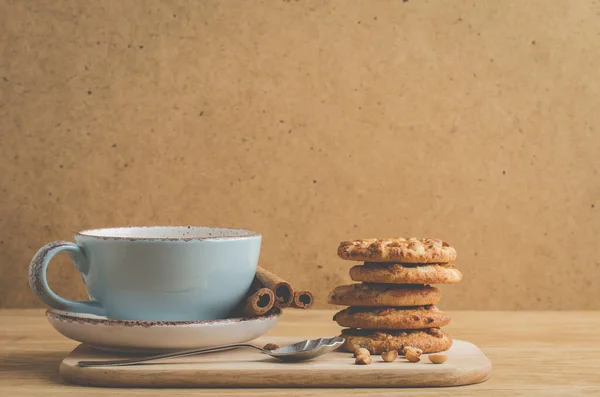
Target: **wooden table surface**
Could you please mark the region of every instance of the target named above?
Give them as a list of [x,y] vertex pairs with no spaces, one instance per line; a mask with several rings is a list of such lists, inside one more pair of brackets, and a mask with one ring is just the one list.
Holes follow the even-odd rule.
[[[279,396],[283,394],[306,396],[340,395],[381,396],[399,395],[422,396],[460,395],[501,396],[525,395],[530,396],[558,396],[600,395],[600,312],[533,312],[473,311],[451,312],[453,320],[447,329],[455,338],[467,340],[478,345],[493,362],[492,378],[481,384],[455,388],[435,389],[287,389],[173,389],[168,391],[152,389],[108,389],[73,386],[63,381],[58,372],[60,362],[78,343],[67,339],[55,331],[45,319],[44,311],[39,309],[0,309],[0,396],[32,396],[142,395],[147,396],[170,395],[246,395]],[[340,328],[330,320],[334,311],[316,310],[289,310],[285,312],[279,323],[269,336],[297,336],[316,337],[335,334]]]

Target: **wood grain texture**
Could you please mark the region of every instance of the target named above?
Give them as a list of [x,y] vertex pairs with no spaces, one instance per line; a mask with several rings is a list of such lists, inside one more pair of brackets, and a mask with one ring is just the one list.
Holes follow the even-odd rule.
[[[444,389],[444,396],[552,396],[599,395],[600,381],[597,370],[600,366],[600,348],[597,343],[597,331],[600,327],[600,311],[554,312],[459,311],[451,313],[454,321],[446,328],[457,338],[471,341],[480,347],[493,363],[493,374],[487,382],[471,386]],[[0,395],[21,396],[98,396],[106,394],[106,389],[73,386],[64,382],[58,372],[60,362],[79,344],[63,337],[52,329],[46,321],[42,310],[14,310],[0,310]],[[267,336],[287,336],[301,334],[311,337],[335,334],[340,329],[331,319],[335,311],[309,310],[289,310],[284,313],[278,326]],[[281,396],[282,390],[210,389],[206,390],[173,390],[169,394],[174,396],[195,395],[241,395]],[[287,389],[286,394],[305,396],[345,395],[364,396],[366,390],[310,389]],[[368,389],[368,396],[408,395],[413,396],[440,396],[440,389],[412,389],[408,390]],[[163,396],[163,391],[119,389],[110,391],[116,395]]]
[[[249,349],[243,349],[189,357],[183,357],[149,365],[141,365],[118,367],[83,368],[78,366],[79,361],[96,360],[100,361],[117,359],[123,356],[98,351],[85,345],[80,345],[63,360],[60,366],[60,373],[65,380],[78,385],[113,387],[149,387],[153,388],[172,387],[356,387],[443,387],[468,385],[485,381],[491,373],[492,364],[479,348],[469,342],[457,340],[446,353],[448,361],[442,365],[433,365],[424,355],[420,363],[411,363],[401,358],[394,363],[386,363],[378,356],[372,355],[373,364],[366,366],[355,365],[352,353],[334,352],[319,359],[296,363],[284,363]],[[262,347],[267,343],[276,343],[281,347],[306,339],[302,337],[275,337],[263,338],[250,342]]]
[[[591,0],[422,1],[268,0],[248,4],[247,0],[51,1],[0,0],[0,273],[0,307],[41,307],[27,285],[27,265],[37,249],[49,241],[69,238],[83,228],[125,225],[179,224],[249,227],[264,234],[261,264],[301,288],[316,292],[316,306],[323,307],[333,286],[350,282],[347,264],[335,257],[338,242],[349,239],[400,235],[442,237],[458,248],[457,264],[465,276],[462,284],[442,288],[444,309],[600,309],[597,288],[600,272],[596,238],[600,233],[600,44],[600,2]],[[79,276],[66,259],[50,265],[50,283],[57,292],[73,298],[85,297]]]

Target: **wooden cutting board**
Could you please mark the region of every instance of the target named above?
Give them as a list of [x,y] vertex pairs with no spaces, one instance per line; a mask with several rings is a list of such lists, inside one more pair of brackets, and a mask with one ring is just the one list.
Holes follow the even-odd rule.
[[[239,349],[167,360],[150,364],[119,367],[79,367],[76,362],[84,360],[107,360],[125,357],[112,353],[99,351],[82,344],[61,362],[60,372],[64,379],[72,383],[93,386],[126,387],[336,387],[398,387],[457,386],[482,382],[491,375],[491,362],[478,347],[466,341],[456,340],[446,353],[450,358],[442,365],[431,364],[424,354],[420,363],[412,363],[400,358],[391,363],[383,362],[380,356],[373,356],[373,364],[365,366],[355,364],[351,353],[334,352],[311,361],[295,363],[284,363],[251,349]],[[299,341],[305,338],[275,337],[253,341],[259,347],[269,342],[285,345]]]

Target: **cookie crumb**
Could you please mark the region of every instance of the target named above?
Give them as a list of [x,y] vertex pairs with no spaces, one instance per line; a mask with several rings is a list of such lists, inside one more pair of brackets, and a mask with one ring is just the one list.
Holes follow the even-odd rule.
[[355,364],[360,365],[370,365],[372,361],[370,355],[358,355],[360,356],[356,357]]
[[405,346],[402,350],[404,355],[406,355],[408,351],[410,351],[415,355],[418,357],[420,357],[421,356],[423,352],[421,349],[410,346]]
[[410,362],[419,362],[420,360],[420,358],[414,350],[406,350],[405,355],[406,359]]
[[447,355],[441,354],[430,354],[428,357],[431,362],[435,364],[441,364],[447,361],[448,357]]
[[270,351],[275,350],[280,348],[280,346],[274,343],[267,343],[263,348],[264,350],[268,350]]
[[386,351],[381,353],[381,358],[382,356],[383,361],[387,362],[391,362],[395,361],[398,356],[398,351],[394,350],[390,350],[392,351]]
[[357,356],[365,355],[369,356],[370,355],[370,351],[368,349],[364,348],[358,348],[354,353],[354,357],[359,357]]

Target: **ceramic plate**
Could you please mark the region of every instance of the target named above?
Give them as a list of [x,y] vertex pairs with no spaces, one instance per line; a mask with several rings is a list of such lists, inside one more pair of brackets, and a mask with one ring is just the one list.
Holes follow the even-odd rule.
[[92,346],[99,349],[111,351],[134,352],[159,352],[209,347],[249,341],[263,335],[276,325],[280,312],[276,312],[264,316],[202,321],[163,322],[155,321],[111,320],[100,316],[68,312],[51,309],[46,312],[48,320],[56,330],[66,337]]

